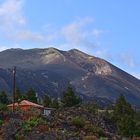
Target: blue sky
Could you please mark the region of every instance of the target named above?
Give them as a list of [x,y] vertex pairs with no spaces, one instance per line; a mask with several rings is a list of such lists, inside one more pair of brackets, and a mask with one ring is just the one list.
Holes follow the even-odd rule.
[[38,48],[55,47],[64,50],[68,50],[73,48],[77,48],[90,54],[96,56],[103,58],[124,70],[134,75],[138,78],[140,78],[140,12],[140,0],[131,1],[133,0],[68,0],[0,0],[0,51],[9,48]]

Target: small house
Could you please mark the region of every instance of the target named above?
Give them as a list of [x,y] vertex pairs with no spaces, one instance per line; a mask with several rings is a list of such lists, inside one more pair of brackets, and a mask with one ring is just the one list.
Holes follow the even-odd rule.
[[23,110],[23,111],[27,111],[33,108],[34,109],[36,109],[40,111],[40,113],[46,116],[48,116],[51,112],[52,108],[48,108],[43,106],[36,103],[31,102],[27,100],[24,100],[18,103],[17,102],[13,104],[9,104],[8,107],[8,108],[12,110],[13,109],[13,105],[16,110],[17,108]]

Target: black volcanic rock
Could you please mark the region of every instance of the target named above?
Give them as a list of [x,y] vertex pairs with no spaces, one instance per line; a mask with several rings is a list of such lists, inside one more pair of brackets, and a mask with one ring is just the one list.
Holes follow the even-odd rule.
[[74,87],[75,91],[85,99],[92,99],[96,97],[100,97],[114,101],[121,94],[123,94],[129,102],[136,105],[140,105],[140,80],[139,80],[127,73],[114,66],[108,62],[104,60],[84,53],[80,51],[75,49],[68,51],[63,51],[53,48],[49,48],[45,49],[31,49],[27,50],[17,49],[11,49],[0,52],[0,90],[6,90],[10,95],[12,86],[12,73],[11,71],[13,66],[17,66],[17,85],[24,93],[27,89],[31,87],[35,89],[40,95],[47,93],[54,97],[58,97],[61,96],[63,91],[70,85]]

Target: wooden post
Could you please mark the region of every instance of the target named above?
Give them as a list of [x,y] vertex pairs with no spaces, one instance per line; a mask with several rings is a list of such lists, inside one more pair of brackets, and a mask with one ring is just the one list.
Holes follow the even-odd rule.
[[15,98],[16,86],[16,67],[14,65],[13,72],[13,113],[15,110]]

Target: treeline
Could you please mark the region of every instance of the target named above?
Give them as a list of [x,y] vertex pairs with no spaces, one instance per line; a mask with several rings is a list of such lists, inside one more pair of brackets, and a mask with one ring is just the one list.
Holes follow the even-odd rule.
[[[28,91],[24,93],[26,94],[22,94],[22,93],[19,88],[16,88],[15,95],[15,102],[20,102],[22,100],[26,99],[31,101],[35,103],[37,103],[37,101],[36,92],[31,88],[27,90]],[[0,104],[4,104],[5,105],[9,104],[13,102],[13,97],[8,96],[8,95],[5,91],[1,91],[0,94]]]
[[[63,95],[61,99],[60,100],[57,98],[52,98],[47,94],[42,98],[42,102],[40,102],[40,105],[41,104],[47,107],[58,108],[61,106],[65,107],[69,107],[80,104],[82,102],[81,98],[75,95],[74,90],[70,87],[68,87],[63,93]],[[38,99],[38,98],[34,89],[31,88],[27,90],[24,94],[21,92],[19,88],[17,88],[15,92],[15,102],[19,102],[25,99],[35,103],[39,103]],[[2,105],[6,105],[13,102],[8,96],[6,92],[2,91],[1,93],[0,91],[0,104]]]

